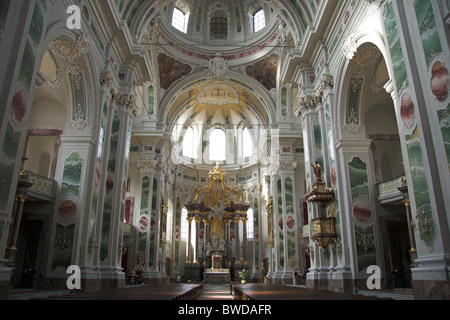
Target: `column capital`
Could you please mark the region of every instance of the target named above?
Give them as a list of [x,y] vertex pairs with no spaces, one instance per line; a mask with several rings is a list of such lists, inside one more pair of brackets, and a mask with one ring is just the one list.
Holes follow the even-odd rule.
[[119,87],[116,83],[114,79],[113,73],[109,71],[102,73],[100,81],[100,85],[104,86],[105,92],[107,98],[110,102],[118,99],[120,95],[119,91]]
[[28,197],[25,195],[21,194],[17,194],[15,199],[19,201],[20,202],[24,203],[27,199]]
[[137,116],[137,112],[136,99],[134,95],[127,93],[126,94],[122,94],[118,100],[119,104],[119,109],[125,112],[126,112],[131,116]]

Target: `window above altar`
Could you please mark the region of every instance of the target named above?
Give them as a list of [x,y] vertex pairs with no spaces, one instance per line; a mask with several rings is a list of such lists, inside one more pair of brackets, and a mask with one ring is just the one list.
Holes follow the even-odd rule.
[[225,161],[226,159],[226,136],[224,131],[220,129],[213,129],[209,137],[209,160],[212,161]]

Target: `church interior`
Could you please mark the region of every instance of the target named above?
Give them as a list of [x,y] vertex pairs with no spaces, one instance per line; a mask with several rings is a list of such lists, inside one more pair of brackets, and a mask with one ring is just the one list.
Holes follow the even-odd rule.
[[324,298],[337,294],[397,294],[415,300],[450,300],[450,51],[450,1],[412,0],[410,4],[397,0],[64,0],[0,0],[0,160],[0,299],[6,300],[25,292],[39,293],[72,290],[94,298],[100,292],[119,292],[124,288],[137,288],[157,300],[167,294],[195,300],[201,286],[235,284],[233,291],[235,299],[258,297],[277,299],[275,295],[262,295],[271,286],[281,291],[280,297],[301,297],[299,289],[322,292]]

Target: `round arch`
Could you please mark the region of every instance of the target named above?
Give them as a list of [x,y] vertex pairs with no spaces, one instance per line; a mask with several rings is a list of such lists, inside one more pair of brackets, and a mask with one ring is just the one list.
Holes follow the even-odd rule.
[[[335,88],[336,95],[335,96],[335,102],[336,108],[333,108],[332,112],[334,113],[332,118],[334,119],[333,127],[335,131],[336,142],[343,138],[343,134],[342,130],[345,122],[345,117],[346,99],[348,95],[348,89],[350,85],[350,81],[351,75],[349,71],[352,60],[347,59],[343,54],[336,73],[337,76],[333,83],[338,84]],[[370,32],[364,31],[352,35],[355,48],[355,53],[364,45],[370,44],[376,47],[381,54],[382,58],[386,64],[387,70],[389,75],[389,79],[395,79],[392,68],[388,62],[390,59],[389,49],[385,45],[381,35],[377,32]],[[393,97],[394,106],[397,108],[395,99]]]
[[[87,71],[83,72],[86,94],[85,92],[86,114],[87,122],[86,126],[87,130],[84,131],[86,135],[94,134],[98,128],[98,120],[102,109],[95,106],[101,105],[102,96],[99,86],[100,73],[95,66],[93,54],[92,52],[93,48],[90,48],[88,53],[79,55],[79,59],[82,59],[82,67]],[[66,21],[57,20],[59,21],[50,21],[44,38],[42,39],[40,47],[36,60],[36,64],[40,66],[44,57],[45,53],[49,48],[52,42],[59,39],[66,40],[72,44],[76,45],[79,40],[78,37],[83,37],[82,33],[77,34],[67,28]],[[75,61],[68,61],[68,65],[77,65]],[[91,42],[87,45],[92,45],[92,40]],[[68,123],[71,121],[68,118]],[[62,71],[61,76],[63,77]]]
[[[185,108],[189,100],[189,92],[193,85],[203,81],[209,81],[208,76],[204,73],[198,73],[187,76],[176,83],[167,91],[161,101],[158,114],[158,122],[166,124],[166,130],[171,131],[172,132],[176,117],[183,108]],[[253,104],[249,106],[256,112],[262,121],[267,121],[267,123],[259,124],[267,127],[277,122],[276,121],[276,109],[275,104],[272,98],[265,88],[258,82],[250,77],[246,77],[234,72],[229,72],[230,80],[246,90],[243,84],[247,86],[248,90],[252,90],[251,96]]]

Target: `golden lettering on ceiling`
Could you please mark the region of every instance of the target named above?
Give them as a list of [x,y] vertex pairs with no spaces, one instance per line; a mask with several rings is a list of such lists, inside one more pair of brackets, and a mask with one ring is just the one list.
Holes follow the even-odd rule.
[[238,115],[242,113],[244,108],[246,108],[249,94],[240,86],[227,81],[216,80],[208,83],[206,85],[203,83],[196,86],[189,92],[190,97],[189,106],[194,107],[194,113],[200,113],[206,110],[206,117],[214,117],[218,111],[222,117],[231,117],[230,110],[234,111]]

